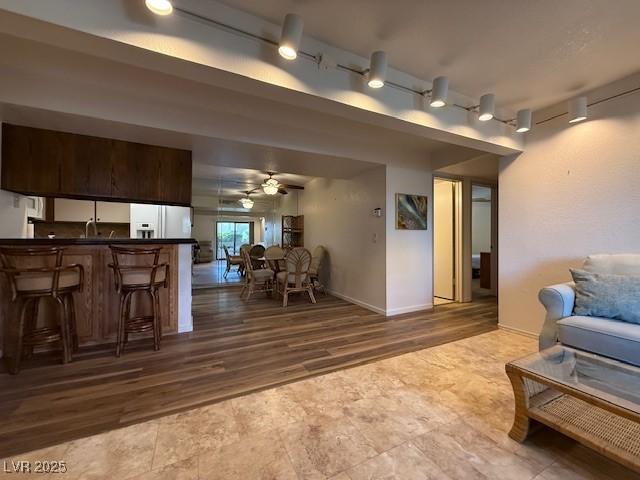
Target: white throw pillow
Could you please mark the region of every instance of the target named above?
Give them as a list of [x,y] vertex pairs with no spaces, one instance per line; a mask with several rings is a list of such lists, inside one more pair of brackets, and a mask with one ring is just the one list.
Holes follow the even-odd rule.
[[633,275],[640,276],[640,254],[599,254],[588,256],[584,262],[583,269],[592,273],[623,275]]

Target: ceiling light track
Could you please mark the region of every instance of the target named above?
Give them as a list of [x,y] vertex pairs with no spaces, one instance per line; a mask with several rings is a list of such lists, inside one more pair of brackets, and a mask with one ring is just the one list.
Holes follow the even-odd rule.
[[[531,127],[531,111],[527,109],[520,110],[514,119],[502,119],[495,116],[495,96],[491,94],[486,94],[482,96],[478,105],[466,106],[455,103],[447,103],[448,83],[447,77],[437,77],[433,80],[431,89],[420,90],[390,81],[386,79],[387,63],[387,54],[383,51],[374,51],[370,59],[370,66],[366,69],[360,69],[338,63],[334,65],[336,69],[367,77],[369,86],[376,89],[386,86],[408,93],[430,99],[430,106],[434,108],[442,107],[446,105],[467,111],[478,113],[478,119],[483,122],[493,120],[516,129],[520,133],[529,131]],[[323,55],[317,55],[298,49],[302,37],[303,21],[299,15],[289,14],[285,17],[279,42],[274,40],[216,20],[180,7],[172,6],[169,0],[144,0],[148,7],[155,13],[165,15],[174,12],[195,20],[253,40],[265,43],[277,48],[281,56],[289,61],[301,57],[320,65]],[[570,110],[578,108],[582,113],[569,121],[572,123],[587,119],[585,108],[640,90],[640,87],[606,98],[585,106],[581,96],[570,100]],[[164,3],[169,5],[168,13],[160,13],[149,4]],[[538,125],[570,113],[565,112],[535,123]]]
[[[623,96],[632,94],[640,92],[640,87],[636,87],[604,98],[587,104],[587,108],[618,98]],[[540,125],[569,114],[568,109],[567,111],[554,115],[539,121],[534,124],[536,125]]]

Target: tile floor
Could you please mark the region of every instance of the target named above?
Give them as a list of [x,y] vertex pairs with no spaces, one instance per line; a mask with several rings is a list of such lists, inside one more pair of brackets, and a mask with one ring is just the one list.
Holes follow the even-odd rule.
[[14,460],[66,460],[69,471],[63,475],[12,475],[13,478],[234,480],[293,479],[371,480],[376,479],[503,479],[526,480],[623,479],[640,477],[554,432],[544,429],[522,446],[507,437],[513,411],[511,387],[504,373],[504,362],[536,350],[536,341],[500,330],[456,342],[305,380],[269,390],[18,456]]

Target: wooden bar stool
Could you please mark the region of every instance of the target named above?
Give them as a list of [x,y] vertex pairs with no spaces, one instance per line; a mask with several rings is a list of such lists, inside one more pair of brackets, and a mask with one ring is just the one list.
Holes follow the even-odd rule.
[[[154,248],[139,248],[110,246],[112,254],[113,263],[109,265],[114,271],[116,289],[120,296],[120,307],[116,346],[116,356],[120,356],[128,339],[129,333],[140,333],[152,331],[155,351],[159,350],[162,332],[159,299],[159,288],[166,288],[169,272],[169,265],[165,263],[159,264],[160,247]],[[146,293],[151,301],[151,315],[137,315],[131,318],[131,307],[133,295],[138,292]]]
[[[7,275],[12,293],[12,304],[16,310],[15,321],[10,323],[10,328],[15,334],[13,360],[9,368],[11,374],[18,374],[23,356],[30,357],[33,353],[34,347],[60,342],[63,350],[63,363],[71,362],[73,353],[78,350],[78,342],[73,293],[81,290],[84,282],[84,268],[80,264],[63,265],[64,247],[42,247],[40,248],[0,248],[0,270]],[[40,303],[43,298],[50,298],[55,301],[57,309],[56,324],[52,326],[38,326],[37,322]]]

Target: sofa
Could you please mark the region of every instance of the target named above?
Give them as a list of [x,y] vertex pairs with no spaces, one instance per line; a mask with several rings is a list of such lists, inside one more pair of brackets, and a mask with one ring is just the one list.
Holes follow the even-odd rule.
[[[539,338],[539,346],[541,350],[557,343],[598,354],[628,363],[640,366],[640,324],[600,317],[574,315],[575,287],[573,282],[544,287],[539,293],[539,299],[547,311],[543,328]],[[592,273],[640,276],[640,254],[617,254],[615,255],[591,255],[585,260],[582,269]]]

